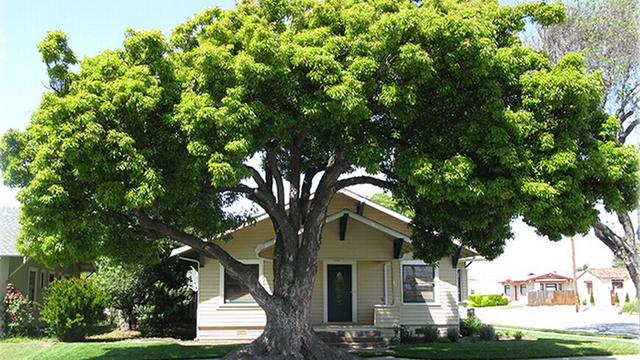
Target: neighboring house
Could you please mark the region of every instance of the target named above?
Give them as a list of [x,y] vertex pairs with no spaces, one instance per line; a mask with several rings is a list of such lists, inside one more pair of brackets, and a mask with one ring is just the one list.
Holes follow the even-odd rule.
[[579,296],[589,302],[592,292],[594,297],[595,306],[609,306],[614,305],[615,296],[617,292],[620,303],[624,303],[627,293],[632,300],[636,293],[635,288],[626,269],[622,268],[586,268],[577,278]]
[[18,207],[0,207],[0,298],[4,297],[7,282],[11,282],[15,287],[21,291],[24,296],[33,301],[41,302],[43,297],[43,292],[51,281],[66,275],[64,272],[48,269],[44,267],[33,260],[19,253],[16,249],[16,242],[19,230],[19,224],[18,220],[20,211]]
[[513,279],[509,279],[499,282],[503,287],[503,295],[508,298],[511,302],[524,303],[528,303],[528,292],[541,291],[547,292],[556,291],[568,291],[573,290],[573,282],[572,278],[552,272],[544,274],[538,275],[529,272],[526,276],[520,276]]
[[[410,219],[349,191],[341,190],[335,196],[329,208],[318,258],[316,281],[312,296],[311,319],[317,329],[327,329],[330,325],[380,330],[389,337],[395,324],[411,327],[435,326],[442,330],[459,326],[459,305],[467,300],[467,276],[465,262],[478,255],[474,250],[463,248],[458,259],[444,258],[435,266],[412,258]],[[194,250],[186,246],[175,250],[172,255],[194,259],[200,262],[197,320],[197,338],[201,340],[227,340],[246,341],[259,336],[266,322],[265,314],[241,285],[225,273],[224,269],[216,259],[198,257]],[[232,232],[230,242],[221,241],[220,245],[242,262],[253,266],[264,286],[269,290],[273,284],[274,231],[268,216],[262,215],[254,223],[240,227]]]

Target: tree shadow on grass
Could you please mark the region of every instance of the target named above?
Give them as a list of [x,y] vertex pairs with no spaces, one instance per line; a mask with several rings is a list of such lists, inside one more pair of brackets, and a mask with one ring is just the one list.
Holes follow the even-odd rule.
[[184,345],[176,343],[161,343],[157,344],[149,343],[129,343],[125,345],[113,343],[107,343],[102,346],[103,354],[91,358],[104,360],[111,359],[125,359],[129,360],[146,359],[150,360],[155,359],[197,359],[218,358],[222,357],[235,350],[242,345]]
[[638,353],[637,344],[618,342],[575,339],[542,339],[534,340],[505,340],[489,342],[438,344],[400,345],[395,348],[395,356],[428,359],[462,359],[485,360],[541,358],[606,355]]

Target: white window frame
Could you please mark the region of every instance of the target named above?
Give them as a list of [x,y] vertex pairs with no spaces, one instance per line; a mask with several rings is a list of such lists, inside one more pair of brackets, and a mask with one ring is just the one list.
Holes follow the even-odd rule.
[[37,268],[33,267],[29,267],[28,269],[27,278],[27,299],[29,294],[29,289],[30,275],[32,272],[35,273],[33,286],[34,292],[33,299],[28,299],[32,301],[37,301],[38,287],[38,274],[39,272]]
[[[434,264],[430,264],[425,262],[421,260],[404,260],[400,262],[400,288],[402,300],[402,305],[415,306],[413,305],[422,306],[440,306],[439,297],[439,284],[440,280],[439,271],[439,267]],[[417,302],[405,302],[404,295],[404,265],[422,265],[433,266],[434,270],[434,301],[426,301],[421,303]]]
[[329,323],[328,318],[328,265],[351,265],[352,277],[351,275],[352,289],[352,323],[357,323],[358,319],[357,288],[357,261],[337,260],[323,260],[323,323]]
[[[225,269],[221,262],[220,264],[219,277],[219,284],[220,302],[221,306],[228,307],[237,307],[258,306],[257,302],[251,297],[253,300],[252,302],[244,303],[226,303],[225,300],[224,288],[225,288],[224,280],[225,276]],[[238,259],[238,261],[244,264],[249,265],[258,265],[259,272],[258,274],[260,283],[265,286],[267,282],[263,272],[264,264],[264,260],[258,259]]]

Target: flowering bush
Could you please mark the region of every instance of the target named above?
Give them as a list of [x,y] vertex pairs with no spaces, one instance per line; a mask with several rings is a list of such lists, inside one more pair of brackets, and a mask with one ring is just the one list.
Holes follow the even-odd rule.
[[23,295],[14,285],[7,281],[6,292],[2,302],[2,317],[4,318],[5,328],[5,332],[7,336],[23,336],[34,335],[37,330],[37,326],[36,319],[34,315],[34,304]]

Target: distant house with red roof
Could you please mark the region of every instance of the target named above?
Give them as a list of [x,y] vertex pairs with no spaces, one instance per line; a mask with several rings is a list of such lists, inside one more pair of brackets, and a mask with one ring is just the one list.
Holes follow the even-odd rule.
[[593,295],[595,306],[610,306],[615,305],[616,293],[620,304],[624,304],[627,293],[632,300],[636,294],[635,288],[626,269],[622,268],[587,268],[577,277],[578,289],[579,295],[581,299],[586,299],[589,304],[592,293]]
[[510,302],[516,302],[526,304],[528,301],[528,293],[534,291],[559,291],[574,290],[572,278],[551,271],[550,273],[540,274],[529,273],[524,276],[521,276],[510,278],[500,282],[503,287],[503,295],[508,298]]

